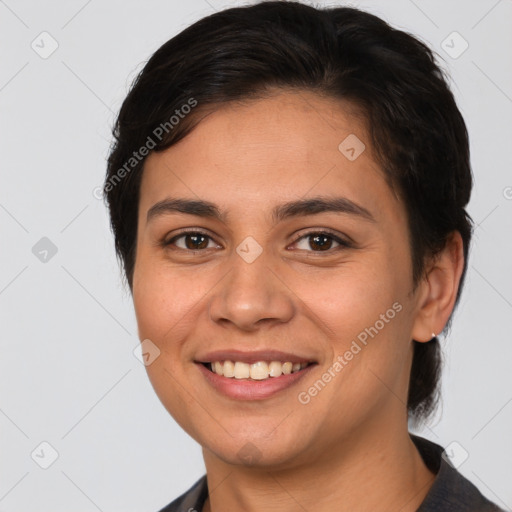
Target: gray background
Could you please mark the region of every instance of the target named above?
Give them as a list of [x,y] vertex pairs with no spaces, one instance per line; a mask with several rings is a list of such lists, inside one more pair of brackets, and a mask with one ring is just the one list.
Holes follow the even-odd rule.
[[[1,109],[0,268],[1,347],[0,370],[0,511],[155,511],[184,491],[205,472],[199,446],[181,430],[160,404],[134,351],[138,341],[131,300],[120,279],[104,205],[92,193],[102,183],[114,117],[136,72],[162,43],[200,17],[227,6],[244,4],[217,0],[162,1],[80,0],[47,2],[0,0],[0,105]],[[454,460],[463,461],[458,469],[502,507],[512,508],[511,468],[512,382],[511,362],[512,292],[512,178],[511,174],[512,108],[512,4],[511,0],[447,1],[398,0],[391,2],[365,1],[353,3],[426,40],[443,58],[453,80],[453,88],[470,131],[475,188],[469,211],[477,224],[465,291],[450,335],[442,341],[446,357],[443,379],[443,402],[438,414],[420,433],[446,447],[451,444]],[[59,47],[48,56],[53,44]]]

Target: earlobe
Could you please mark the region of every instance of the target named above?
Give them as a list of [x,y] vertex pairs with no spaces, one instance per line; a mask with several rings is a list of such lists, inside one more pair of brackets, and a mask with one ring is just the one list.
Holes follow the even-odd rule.
[[428,342],[443,330],[454,308],[464,264],[463,242],[460,233],[456,231],[449,235],[445,246],[434,258],[420,286],[417,314],[413,326],[411,338],[419,342]]

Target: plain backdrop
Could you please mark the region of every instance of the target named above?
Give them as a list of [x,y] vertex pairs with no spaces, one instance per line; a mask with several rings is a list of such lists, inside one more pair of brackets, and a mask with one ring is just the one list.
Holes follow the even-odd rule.
[[[142,65],[160,45],[203,15],[245,2],[213,0],[164,1],[90,0],[46,1],[0,0],[0,124],[0,306],[1,310],[0,407],[0,512],[156,511],[190,487],[205,472],[200,448],[169,416],[152,390],[143,366],[135,356],[138,338],[130,295],[122,286],[104,204],[93,195],[103,181],[113,121],[130,84]],[[452,86],[470,133],[475,187],[469,210],[475,222],[475,233],[464,294],[449,336],[441,339],[445,356],[442,404],[436,416],[418,432],[444,446],[451,445],[462,464],[458,467],[484,494],[504,508],[512,508],[512,371],[512,242],[512,184],[510,147],[512,139],[512,1],[377,0],[352,3],[421,38],[439,54],[452,79]],[[316,5],[349,5],[330,0]]]

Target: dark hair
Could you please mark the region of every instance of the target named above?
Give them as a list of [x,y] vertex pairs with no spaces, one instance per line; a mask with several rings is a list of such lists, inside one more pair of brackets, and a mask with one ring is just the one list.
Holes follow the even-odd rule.
[[[318,9],[297,2],[269,1],[246,7],[228,9],[201,19],[168,41],[156,51],[136,78],[122,106],[113,131],[114,141],[109,158],[104,191],[109,207],[117,254],[123,265],[125,276],[131,289],[135,260],[139,191],[146,151],[162,151],[186,136],[201,120],[201,116],[227,102],[263,97],[278,89],[308,90],[333,99],[346,100],[363,113],[374,150],[389,183],[401,197],[407,209],[414,282],[415,287],[424,274],[426,261],[444,247],[449,234],[457,230],[462,236],[465,262],[457,299],[458,303],[466,270],[472,223],[465,210],[472,187],[468,137],[465,123],[431,50],[413,36],[393,28],[376,16],[348,7]],[[411,419],[427,418],[437,403],[440,371],[440,351],[438,338],[426,343],[415,342],[407,406]]]

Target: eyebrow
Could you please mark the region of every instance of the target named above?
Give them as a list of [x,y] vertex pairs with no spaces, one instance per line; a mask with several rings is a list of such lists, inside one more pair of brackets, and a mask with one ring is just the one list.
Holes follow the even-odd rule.
[[[345,197],[327,197],[320,196],[287,202],[276,206],[272,211],[272,221],[276,223],[290,218],[330,212],[353,215],[372,222],[377,222],[370,211]],[[159,216],[174,213],[180,213],[215,219],[225,223],[228,217],[228,213],[220,210],[217,205],[209,201],[179,198],[167,198],[153,205],[147,212],[147,222]]]

